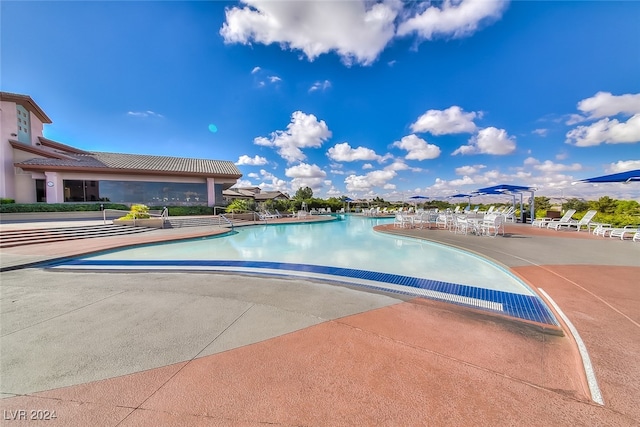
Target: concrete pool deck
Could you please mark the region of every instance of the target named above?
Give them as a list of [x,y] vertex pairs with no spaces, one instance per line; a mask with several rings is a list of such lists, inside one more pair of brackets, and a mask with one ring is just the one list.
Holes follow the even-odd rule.
[[[544,288],[576,327],[589,351],[605,406],[592,402],[578,349],[570,334],[552,336],[532,326],[449,304],[382,293],[374,293],[308,280],[239,275],[174,272],[113,273],[95,272],[66,272],[21,268],[1,273],[0,406],[3,425],[31,425],[30,415],[45,417],[45,411],[56,411],[56,418],[45,425],[85,426],[230,425],[621,425],[640,424],[640,363],[640,244],[573,232],[539,230],[527,225],[508,225],[506,237],[489,238],[455,235],[443,230],[382,228],[380,232],[400,233],[466,248],[503,264],[535,288]],[[132,244],[211,235],[211,227],[189,229],[161,230],[132,236],[100,238],[0,249],[2,268]]]

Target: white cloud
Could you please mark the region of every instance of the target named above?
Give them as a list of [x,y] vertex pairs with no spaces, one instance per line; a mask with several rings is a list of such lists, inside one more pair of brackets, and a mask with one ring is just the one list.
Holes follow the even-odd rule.
[[515,137],[509,136],[504,129],[498,129],[494,127],[488,127],[479,131],[478,134],[469,139],[469,144],[458,148],[451,155],[464,154],[482,154],[505,155],[514,152],[516,147]]
[[501,17],[503,11],[508,1],[492,0],[463,0],[459,1],[445,1],[441,7],[431,6],[425,9],[420,13],[404,22],[399,24],[397,34],[403,36],[415,32],[423,39],[430,40],[438,36],[458,38],[468,36],[477,31],[481,23],[490,19],[495,20]]
[[397,173],[393,170],[379,170],[370,172],[365,175],[351,175],[345,178],[345,182],[347,191],[357,191],[355,192],[367,191],[375,187],[383,187],[390,184],[389,181],[396,177]]
[[292,178],[291,187],[295,190],[305,187],[310,187],[315,192],[316,192],[323,188],[327,175],[325,171],[315,164],[311,165],[304,163],[302,163],[286,169],[285,174],[287,177]]
[[255,74],[259,72],[261,69],[261,67],[257,66],[252,69],[251,74]]
[[363,171],[364,170],[368,169],[372,169],[375,167],[372,164],[368,163],[367,163],[362,166]]
[[[295,1],[241,0],[242,7],[228,7],[225,12],[226,19],[219,32],[226,43],[278,45],[284,50],[300,51],[311,61],[323,54],[335,51],[346,65],[358,64],[371,65],[389,43],[397,36],[403,37],[415,33],[419,39],[431,39],[437,36],[457,38],[471,35],[479,29],[482,23],[500,18],[507,0],[449,0],[442,2],[440,6],[423,7],[423,2],[416,7],[414,2],[404,2],[400,0],[385,0],[379,1],[361,0],[339,1]],[[389,61],[390,66],[396,61]]]
[[139,117],[143,118],[150,117],[164,118],[164,116],[163,115],[150,110],[145,110],[147,111],[140,111],[134,112],[136,111],[131,111],[127,112],[127,115],[134,117]]
[[267,162],[266,158],[257,155],[252,158],[246,155],[242,155],[235,164],[238,165],[265,165]]
[[533,165],[534,169],[547,173],[554,173],[564,171],[577,171],[582,170],[582,164],[576,163],[569,165],[559,163],[555,163],[549,160],[544,161],[544,162]]
[[290,2],[255,0],[243,0],[245,8],[233,7],[226,9],[226,20],[220,31],[226,43],[239,43],[247,45],[253,42],[267,45],[278,44],[281,48],[302,51],[310,61],[325,53],[335,51],[346,64],[358,63],[366,65],[373,63],[395,33],[395,20],[403,4],[397,1],[374,3],[361,1],[328,2],[294,1]]
[[247,177],[255,179],[257,179],[261,176],[256,173],[250,173],[246,175],[248,176]]
[[276,83],[282,80],[280,77],[273,75],[275,76],[269,76],[268,78],[271,83]]
[[587,126],[580,126],[567,132],[566,137],[566,143],[580,147],[595,146],[602,144],[635,143],[640,142],[640,114],[636,114],[625,122],[621,122],[616,119],[605,118],[598,121]]
[[417,119],[417,121],[411,125],[411,130],[417,133],[428,132],[434,135],[438,135],[464,133],[471,133],[476,130],[476,126],[473,120],[477,117],[481,118],[481,114],[473,112],[466,113],[458,106],[453,106],[445,110],[429,110]]
[[291,121],[285,131],[278,131],[272,132],[269,138],[263,137],[256,137],[253,142],[257,145],[272,147],[277,147],[279,155],[289,162],[306,160],[306,155],[302,152],[301,148],[317,148],[332,135],[325,122],[316,118],[313,114],[306,114],[300,111],[296,111],[292,115]]
[[324,80],[323,82],[319,81],[316,82],[310,87],[309,92],[313,92],[319,90],[325,91],[326,90],[331,87],[331,82],[328,80]]
[[390,170],[394,171],[405,170],[411,169],[407,164],[399,160],[397,160],[392,163],[384,168],[384,170]]
[[363,147],[352,148],[346,141],[345,143],[337,144],[333,147],[329,148],[327,154],[330,159],[341,162],[347,162],[369,160],[375,160],[380,161],[382,157],[369,148]]
[[321,169],[318,165],[311,165],[304,163],[299,164],[286,169],[285,174],[287,177],[294,178],[320,178],[324,179],[327,175],[325,171]]
[[616,96],[608,92],[599,92],[594,96],[583,100],[578,103],[578,109],[584,113],[588,114],[589,118],[599,118],[618,115],[618,114],[633,115],[640,114],[640,94],[627,94]]
[[479,164],[481,165],[472,165],[474,166],[469,165],[456,168],[455,171],[456,175],[474,175],[478,173],[487,166]]
[[411,160],[419,160],[434,159],[440,156],[441,152],[440,148],[438,146],[428,143],[414,134],[403,137],[400,141],[393,142],[393,146],[400,148],[408,152],[404,159]]
[[548,129],[540,128],[539,129],[535,129],[532,133],[543,137],[547,135],[548,133]]
[[636,170],[640,169],[640,160],[629,160],[625,161],[619,161],[615,163],[611,163],[607,169],[607,173],[616,173],[623,172],[631,170]]
[[532,157],[528,157],[524,162],[524,165],[535,165],[540,164],[540,161]]

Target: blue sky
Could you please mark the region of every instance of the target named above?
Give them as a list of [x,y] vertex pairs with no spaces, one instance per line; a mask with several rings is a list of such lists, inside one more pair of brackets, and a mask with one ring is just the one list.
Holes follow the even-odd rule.
[[[293,193],[302,186],[311,186],[316,196],[382,197],[388,200],[400,200],[418,194],[436,198],[498,184],[537,186],[537,195],[593,198],[603,195],[640,200],[640,185],[570,185],[578,179],[640,167],[640,2],[584,1],[452,1],[442,2],[358,1],[250,1],[238,2],[153,2],[1,1],[1,89],[31,96],[54,121],[44,129],[47,138],[87,150],[219,159],[235,161],[243,174],[241,185]],[[216,124],[218,132],[209,131],[209,124]]]

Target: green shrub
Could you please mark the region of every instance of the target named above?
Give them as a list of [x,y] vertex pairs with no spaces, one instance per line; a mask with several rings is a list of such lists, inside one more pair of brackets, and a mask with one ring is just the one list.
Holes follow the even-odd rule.
[[6,198],[0,198],[0,204],[11,204],[15,203],[15,201],[14,199]]
[[121,220],[144,219],[150,218],[149,209],[146,205],[137,204],[132,205],[129,213],[125,216],[118,218]]

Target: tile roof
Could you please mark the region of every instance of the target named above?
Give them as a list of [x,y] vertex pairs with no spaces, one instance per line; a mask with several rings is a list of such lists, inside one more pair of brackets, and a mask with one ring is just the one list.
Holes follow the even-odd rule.
[[128,171],[134,170],[139,171],[180,173],[202,175],[223,175],[240,178],[242,174],[235,164],[229,161],[148,155],[114,153],[96,152],[88,154],[68,154],[69,159],[34,158],[15,164],[19,167],[43,166],[79,169],[91,168],[108,169]]

